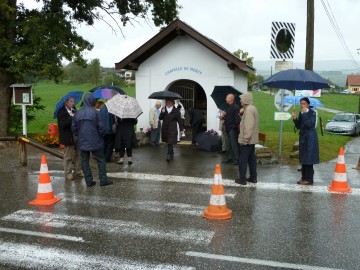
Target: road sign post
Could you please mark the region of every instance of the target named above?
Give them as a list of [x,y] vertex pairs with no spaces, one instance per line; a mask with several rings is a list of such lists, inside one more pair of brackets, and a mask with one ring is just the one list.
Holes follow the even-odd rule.
[[21,105],[22,107],[22,112],[23,136],[27,137],[27,127],[26,106],[29,105],[33,105],[33,96],[32,87],[31,85],[23,84],[12,84],[14,85],[9,86],[13,88],[13,95],[14,105]]

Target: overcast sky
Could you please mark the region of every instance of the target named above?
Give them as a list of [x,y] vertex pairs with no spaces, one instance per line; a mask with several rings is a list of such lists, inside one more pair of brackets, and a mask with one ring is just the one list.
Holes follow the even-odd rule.
[[[306,24],[306,0],[228,0],[224,1],[212,0],[177,0],[182,7],[179,18],[184,21],[203,34],[216,41],[230,51],[234,51],[239,48],[249,52],[250,56],[253,56],[255,61],[263,61],[270,60],[270,34],[272,21],[292,22],[296,24],[294,61],[303,62],[305,58]],[[119,32],[116,36],[104,22],[98,22],[93,26],[80,25],[78,33],[94,44],[93,50],[84,56],[88,59],[99,58],[102,66],[111,67],[136,49],[153,36],[158,33],[159,29],[142,21],[140,25],[123,27],[124,38]],[[356,61],[360,64],[360,55],[356,52],[360,45],[359,23],[360,9],[360,0],[323,0],[329,4],[348,47]],[[314,60],[324,60],[349,59],[338,39],[324,10],[321,0],[315,0],[315,45]],[[31,4],[26,0],[26,7]]]

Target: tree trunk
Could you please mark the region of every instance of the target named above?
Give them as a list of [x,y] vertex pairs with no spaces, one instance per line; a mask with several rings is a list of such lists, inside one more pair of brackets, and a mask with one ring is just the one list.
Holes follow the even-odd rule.
[[10,85],[14,83],[14,81],[13,76],[9,73],[2,69],[0,69],[0,136],[7,136],[8,134],[9,126],[10,104],[12,95]]

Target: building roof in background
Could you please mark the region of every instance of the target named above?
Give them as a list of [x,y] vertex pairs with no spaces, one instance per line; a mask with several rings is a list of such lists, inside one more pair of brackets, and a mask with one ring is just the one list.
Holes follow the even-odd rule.
[[349,86],[360,86],[360,75],[348,75],[347,78],[346,84],[347,88]]
[[229,51],[211,39],[205,36],[184,22],[178,19],[176,19],[165,28],[132,53],[119,62],[115,64],[115,69],[124,69],[137,70],[141,63],[150,57],[174,39],[180,35],[188,35],[216,54],[227,62],[227,66],[231,69],[237,68],[249,72],[255,72],[254,68],[246,64],[246,61],[241,60],[235,56]]

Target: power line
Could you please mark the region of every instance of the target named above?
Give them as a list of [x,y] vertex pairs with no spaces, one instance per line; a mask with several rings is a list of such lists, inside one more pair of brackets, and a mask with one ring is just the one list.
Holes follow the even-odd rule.
[[358,65],[356,61],[353,57],[347,45],[345,40],[337,23],[334,15],[332,11],[329,3],[327,2],[329,9],[327,7],[324,1],[325,0],[321,0],[323,7],[335,32],[338,38],[350,61],[354,66],[357,70],[360,70],[360,66]]

